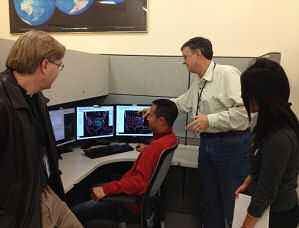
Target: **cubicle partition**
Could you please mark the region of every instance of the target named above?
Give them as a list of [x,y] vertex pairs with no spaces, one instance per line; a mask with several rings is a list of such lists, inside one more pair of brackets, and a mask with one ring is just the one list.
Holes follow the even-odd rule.
[[[177,97],[186,92],[191,84],[197,76],[196,74],[189,74],[187,71],[186,66],[182,64],[183,60],[182,56],[162,56],[130,55],[109,55],[109,95],[102,100],[106,104],[116,103],[121,104],[135,103],[138,104],[150,104],[153,100],[161,98],[170,98]],[[250,63],[256,58],[253,57],[214,57],[214,61],[220,64],[227,64],[232,65],[239,69],[241,72],[245,70]],[[188,115],[180,115],[174,125],[174,131],[178,137],[197,138],[198,135],[188,132],[185,129],[186,123],[191,120]]]
[[[67,49],[63,61],[65,67],[53,84],[51,89],[43,92],[50,100],[49,105],[59,104],[97,97],[105,95],[108,95],[109,91],[108,77],[109,73],[109,56],[88,53],[70,50]],[[5,68],[5,62],[9,51],[13,43],[13,41],[5,39],[0,39],[0,69],[2,72]]]

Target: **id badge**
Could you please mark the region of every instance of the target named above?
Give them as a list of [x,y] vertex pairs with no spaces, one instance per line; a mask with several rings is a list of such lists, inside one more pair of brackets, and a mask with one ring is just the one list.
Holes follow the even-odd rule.
[[48,158],[46,154],[44,154],[43,159],[45,169],[48,179],[50,176],[50,170],[48,160]]

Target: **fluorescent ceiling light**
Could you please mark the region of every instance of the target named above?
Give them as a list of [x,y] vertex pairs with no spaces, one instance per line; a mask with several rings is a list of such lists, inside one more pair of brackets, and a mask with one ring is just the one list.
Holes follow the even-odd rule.
[[99,3],[104,4],[117,4],[113,1],[106,0],[102,1],[98,1]]

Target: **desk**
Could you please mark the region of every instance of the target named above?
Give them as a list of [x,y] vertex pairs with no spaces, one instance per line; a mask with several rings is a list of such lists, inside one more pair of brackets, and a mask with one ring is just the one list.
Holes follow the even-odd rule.
[[[59,160],[59,167],[62,172],[62,181],[65,192],[67,192],[72,189],[74,185],[78,183],[98,168],[104,165],[117,162],[135,161],[139,154],[136,150],[128,152],[92,159],[85,156],[83,150],[79,148],[74,148],[73,152],[67,153],[62,154],[62,160]],[[179,144],[179,145],[174,154],[173,159],[171,165],[177,166],[181,166],[193,168],[197,168],[198,146],[184,145]],[[129,144],[134,148],[135,148],[137,144]]]

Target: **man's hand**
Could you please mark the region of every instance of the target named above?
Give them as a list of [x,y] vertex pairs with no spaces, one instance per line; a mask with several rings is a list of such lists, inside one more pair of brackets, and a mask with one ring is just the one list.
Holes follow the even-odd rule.
[[190,118],[194,120],[194,121],[186,126],[186,129],[190,130],[192,132],[196,133],[200,133],[204,131],[209,127],[208,116],[206,115],[200,115],[191,117]]
[[146,146],[145,144],[141,143],[137,145],[136,148],[137,151],[142,152]]
[[149,115],[150,111],[150,108],[145,108],[137,112],[138,114],[141,113],[143,118],[145,118]]
[[95,187],[93,188],[92,189],[91,198],[96,201],[97,201],[103,198],[104,196],[105,198],[105,194],[103,190],[103,187]]

